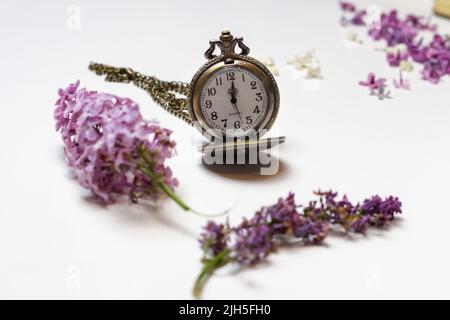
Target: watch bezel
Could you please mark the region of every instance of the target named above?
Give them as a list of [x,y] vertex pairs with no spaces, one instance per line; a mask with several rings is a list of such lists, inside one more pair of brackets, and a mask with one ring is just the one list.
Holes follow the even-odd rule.
[[279,92],[277,84],[272,73],[268,70],[266,66],[256,59],[247,56],[239,55],[235,55],[232,60],[226,59],[222,56],[217,57],[210,60],[201,67],[194,76],[190,84],[191,89],[187,100],[189,112],[195,127],[204,135],[210,139],[216,138],[250,136],[249,131],[232,133],[221,131],[217,134],[219,130],[213,128],[209,126],[201,110],[200,99],[202,89],[208,79],[218,70],[232,66],[244,68],[253,73],[260,79],[264,86],[267,94],[267,107],[263,119],[254,129],[259,136],[264,135],[272,126],[277,116],[279,108]]

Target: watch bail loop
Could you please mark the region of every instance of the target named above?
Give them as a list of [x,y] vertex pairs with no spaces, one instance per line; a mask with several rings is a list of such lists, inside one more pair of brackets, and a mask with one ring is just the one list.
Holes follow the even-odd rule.
[[[230,31],[224,30],[218,40],[211,40],[209,43],[209,47],[206,51],[204,55],[206,59],[210,60],[219,57],[213,53],[217,45],[221,51],[220,57],[222,57],[226,60],[232,58],[237,55],[241,55],[246,56],[249,54],[250,50],[243,42],[243,37],[234,38]],[[241,49],[241,53],[236,53],[235,50],[236,45]]]

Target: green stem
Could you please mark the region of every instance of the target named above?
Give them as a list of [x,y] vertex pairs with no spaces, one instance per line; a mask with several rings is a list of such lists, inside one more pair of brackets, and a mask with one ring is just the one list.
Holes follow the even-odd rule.
[[203,267],[201,271],[196,280],[193,291],[193,294],[196,299],[200,299],[202,291],[205,285],[208,280],[217,269],[225,265],[230,261],[229,257],[230,251],[229,249],[224,249],[212,259],[205,262]]
[[173,192],[171,188],[168,187],[165,183],[161,181],[157,181],[157,183],[161,189],[165,194],[176,202],[183,210],[188,211],[192,211],[192,209],[185,203]]
[[151,152],[143,145],[137,146],[137,151],[140,157],[141,161],[138,166],[138,169],[145,175],[170,198],[176,203],[185,211],[189,211],[201,216],[207,217],[220,216],[227,214],[229,210],[227,210],[218,214],[204,214],[196,211],[191,208],[175,194],[171,188],[163,182],[163,181],[154,171],[154,167],[155,165],[152,159]]
[[140,171],[149,177],[164,193],[178,204],[183,210],[187,211],[191,211],[191,208],[185,203],[173,192],[171,188],[167,186],[164,182],[155,175],[149,168],[145,167],[139,167]]

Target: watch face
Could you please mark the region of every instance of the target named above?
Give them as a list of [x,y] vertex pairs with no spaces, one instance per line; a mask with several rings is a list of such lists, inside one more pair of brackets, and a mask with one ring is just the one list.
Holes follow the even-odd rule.
[[268,105],[268,95],[265,87],[261,79],[249,70],[239,66],[225,66],[212,73],[207,79],[202,87],[199,99],[200,109],[209,128],[219,130],[227,135],[239,135],[247,132],[252,129],[257,129],[264,120]]

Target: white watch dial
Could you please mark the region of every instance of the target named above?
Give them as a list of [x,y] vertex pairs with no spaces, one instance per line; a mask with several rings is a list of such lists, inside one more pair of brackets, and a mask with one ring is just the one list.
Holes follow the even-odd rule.
[[201,91],[200,100],[200,105],[201,111],[209,127],[228,133],[245,132],[258,126],[264,119],[268,103],[267,93],[262,81],[252,72],[244,68],[233,66],[220,69],[212,74],[207,80]]

